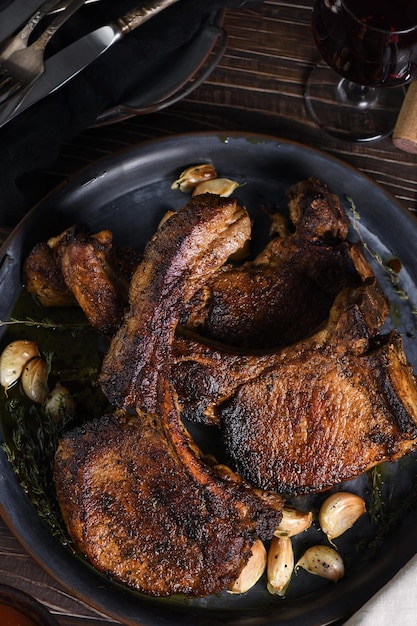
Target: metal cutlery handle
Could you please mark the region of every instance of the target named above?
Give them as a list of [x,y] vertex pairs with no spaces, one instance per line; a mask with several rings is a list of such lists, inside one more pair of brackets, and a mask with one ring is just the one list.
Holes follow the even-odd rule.
[[32,45],[34,49],[44,49],[49,41],[58,30],[81,6],[85,4],[85,0],[65,0],[60,3],[62,6],[62,11],[58,13],[51,23]]
[[46,16],[53,10],[56,9],[63,4],[63,0],[46,0],[32,15],[27,22],[22,28],[19,33],[19,37],[23,42],[27,42],[31,34],[40,21]]
[[179,1],[180,0],[151,0],[141,6],[127,12],[123,17],[116,20],[116,24],[120,28],[122,37],[144,23],[158,13]]

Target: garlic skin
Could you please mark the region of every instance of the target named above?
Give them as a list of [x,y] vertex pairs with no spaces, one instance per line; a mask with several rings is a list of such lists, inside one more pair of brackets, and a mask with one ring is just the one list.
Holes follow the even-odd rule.
[[45,410],[52,418],[57,419],[63,414],[72,415],[75,413],[75,402],[67,388],[60,383],[57,383],[46,399],[45,402]]
[[23,370],[21,378],[21,382],[24,393],[34,402],[41,404],[45,402],[49,392],[47,382],[49,370],[48,363],[41,357],[35,357],[27,362]]
[[256,583],[265,571],[267,560],[267,554],[263,542],[258,538],[252,546],[252,553],[248,561],[240,573],[238,577],[227,590],[230,594],[241,594],[250,590]]
[[206,193],[210,193],[218,195],[223,197],[227,197],[231,195],[236,188],[240,186],[238,182],[223,178],[217,178],[215,179],[203,182],[196,186],[192,194],[193,196]]
[[344,575],[344,565],[342,557],[337,553],[335,549],[325,545],[318,545],[310,548],[305,552],[296,564],[295,569],[301,567],[310,573],[336,582]]
[[19,379],[27,362],[31,359],[40,355],[38,347],[33,341],[27,340],[17,340],[8,344],[0,356],[0,382],[6,391],[10,387]]
[[330,542],[341,535],[347,530],[352,527],[359,517],[366,512],[366,505],[364,500],[358,495],[348,492],[337,492],[328,497],[323,503],[319,512],[319,524]]
[[286,505],[283,509],[282,519],[279,525],[274,532],[274,537],[291,537],[300,533],[307,529],[311,526],[313,517],[311,512],[303,512],[293,507]]
[[199,164],[188,168],[182,172],[177,180],[171,185],[171,189],[179,189],[183,192],[188,192],[195,188],[200,183],[213,179],[217,177],[217,173],[213,165],[209,164]]
[[294,568],[294,554],[291,539],[288,537],[281,537],[273,536],[268,552],[267,565],[267,588],[270,593],[275,595],[284,596],[291,579]]

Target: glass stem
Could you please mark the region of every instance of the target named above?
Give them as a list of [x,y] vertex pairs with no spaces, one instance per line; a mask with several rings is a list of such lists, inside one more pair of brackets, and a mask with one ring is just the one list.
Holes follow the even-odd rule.
[[378,98],[378,93],[377,89],[370,87],[357,84],[344,78],[339,81],[339,82],[336,88],[336,92],[338,100],[360,109],[365,109],[369,108],[375,104]]

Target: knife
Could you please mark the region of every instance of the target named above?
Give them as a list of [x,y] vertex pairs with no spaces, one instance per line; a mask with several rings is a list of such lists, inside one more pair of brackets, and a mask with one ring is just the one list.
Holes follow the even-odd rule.
[[117,20],[99,28],[86,35],[57,53],[45,61],[45,70],[39,79],[23,97],[18,95],[0,108],[0,127],[1,127],[41,99],[52,93],[65,84],[127,34],[179,0],[149,0],[140,7],[133,9]]

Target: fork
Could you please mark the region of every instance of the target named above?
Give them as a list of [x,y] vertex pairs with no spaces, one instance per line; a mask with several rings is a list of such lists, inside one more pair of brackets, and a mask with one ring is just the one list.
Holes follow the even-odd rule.
[[[49,15],[53,15],[53,14],[61,12],[64,9],[58,5],[58,6],[53,8],[49,11]],[[85,0],[85,5],[94,4],[97,2],[101,1],[99,0]]]
[[[37,11],[19,33],[4,44],[0,50],[0,104],[5,103],[21,91],[22,97],[44,71],[44,51],[50,40],[60,27],[84,4],[86,0],[48,0],[45,4]],[[45,5],[48,11],[62,5],[62,13],[58,13],[51,23],[43,32],[34,43],[27,47],[28,37],[45,14]],[[23,32],[23,38],[22,45],[20,45],[20,37]]]
[[64,4],[62,0],[47,0],[36,10],[17,34],[12,35],[3,41],[0,45],[0,61],[8,59],[15,51],[27,48],[29,38],[38,23],[47,15],[51,12]]

